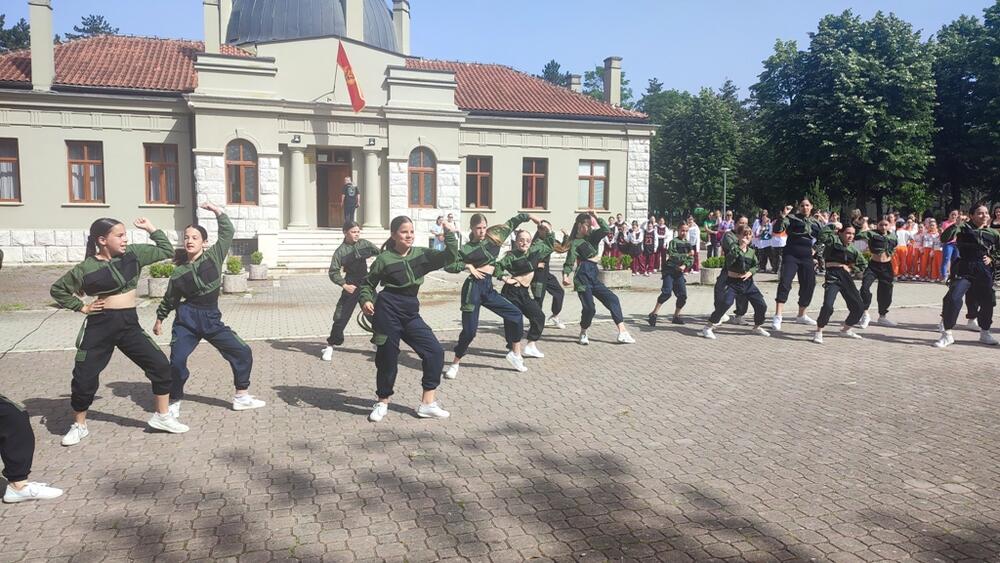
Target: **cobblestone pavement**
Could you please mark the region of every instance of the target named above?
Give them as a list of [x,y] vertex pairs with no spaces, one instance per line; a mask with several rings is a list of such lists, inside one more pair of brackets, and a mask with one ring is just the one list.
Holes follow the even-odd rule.
[[[847,341],[831,335],[823,347],[810,343],[804,326],[792,325],[771,339],[748,335],[743,327],[723,327],[716,342],[694,336],[699,325],[648,327],[640,321],[653,301],[655,280],[640,280],[644,288],[622,293],[637,345],[614,345],[610,324],[594,325],[590,347],[574,344],[575,328],[547,331],[540,346],[548,357],[531,361],[525,375],[504,369],[499,331],[482,330],[457,380],[444,382],[439,396],[453,418],[439,421],[418,420],[419,359],[406,351],[390,415],[379,425],[366,422],[374,391],[372,355],[364,337],[351,337],[332,363],[321,362],[316,338],[255,340],[254,392],[269,403],[263,410],[231,412],[228,366],[209,345],[196,350],[182,419],[193,428],[184,436],[153,433],[144,428],[152,402],[143,374],[118,353],[109,365],[90,417],[91,436],[72,449],[58,446],[70,422],[67,394],[70,351],[12,353],[0,360],[0,390],[28,406],[38,441],[33,477],[67,489],[61,500],[0,506],[0,562],[25,560],[188,559],[429,561],[443,559],[490,561],[558,560],[905,561],[1000,561],[1000,427],[996,422],[998,351],[974,344],[975,334],[956,330],[958,344],[942,352],[928,345],[938,309],[915,306],[940,301],[941,286],[901,285],[899,329],[869,328],[864,341]],[[324,333],[332,306],[317,277],[289,278],[248,300],[224,300],[225,317],[240,332],[262,336]],[[39,343],[58,349],[79,320],[59,312],[40,330]],[[425,309],[444,328],[455,305],[444,289]],[[39,313],[0,314],[3,337],[23,321],[10,319]],[[693,290],[692,313],[705,313],[706,288]],[[576,319],[579,304],[570,296],[566,319]],[[458,334],[438,331],[448,350]]]

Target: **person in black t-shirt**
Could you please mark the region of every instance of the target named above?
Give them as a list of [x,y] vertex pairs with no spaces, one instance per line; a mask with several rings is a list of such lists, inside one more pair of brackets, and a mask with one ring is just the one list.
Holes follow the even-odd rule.
[[344,178],[344,184],[341,197],[341,204],[344,214],[344,224],[350,223],[355,221],[355,213],[361,202],[361,198],[359,188],[353,183],[351,175]]

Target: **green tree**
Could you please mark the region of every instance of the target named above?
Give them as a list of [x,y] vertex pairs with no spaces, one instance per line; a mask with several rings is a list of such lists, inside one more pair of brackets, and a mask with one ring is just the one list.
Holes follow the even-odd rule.
[[556,60],[551,59],[544,67],[540,78],[558,86],[565,87],[569,87],[570,81],[571,73],[562,71],[561,66]]
[[982,109],[982,118],[976,128],[975,134],[980,135],[988,145],[981,173],[982,183],[990,188],[988,194],[995,200],[1000,199],[1000,0],[984,11],[985,39],[980,45],[977,59],[979,63],[977,94],[978,104]]
[[656,78],[652,78],[648,79],[648,83],[647,88],[642,97],[635,106],[635,110],[645,112],[646,110],[647,100],[663,92],[663,83]]
[[65,33],[65,39],[71,40],[102,35],[113,35],[119,33],[119,28],[111,26],[109,22],[101,15],[91,15],[82,17],[81,24],[73,27],[74,33]]
[[[587,71],[584,73],[582,89],[584,94],[588,95],[595,99],[602,101],[604,100],[604,86],[603,82],[604,68],[602,65],[597,65],[593,71]],[[621,107],[628,109],[633,109],[635,104],[632,90],[630,86],[630,81],[626,76],[625,71],[621,71]]]
[[23,18],[9,28],[5,28],[5,15],[0,13],[0,53],[23,49],[30,47],[30,27],[27,21]]

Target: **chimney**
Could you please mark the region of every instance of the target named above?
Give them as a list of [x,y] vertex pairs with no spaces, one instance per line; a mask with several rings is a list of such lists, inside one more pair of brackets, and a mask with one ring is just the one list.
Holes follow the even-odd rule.
[[621,106],[621,57],[614,56],[604,59],[604,74],[603,79],[604,101],[612,105],[617,106]]
[[582,92],[582,79],[581,75],[577,74],[571,74],[569,88],[574,92]]
[[344,2],[346,27],[345,32],[346,37],[360,42],[364,42],[364,21],[363,10],[364,0],[343,0]]
[[220,0],[220,43],[226,44],[228,27],[232,12],[232,0]]
[[30,38],[31,77],[33,89],[37,91],[50,91],[55,76],[52,12],[50,0],[29,0]]
[[206,53],[220,53],[220,0],[203,0],[204,26],[204,44]]
[[404,55],[410,55],[410,7],[409,0],[393,0],[393,13],[392,17],[395,31],[395,36],[397,47],[400,53]]

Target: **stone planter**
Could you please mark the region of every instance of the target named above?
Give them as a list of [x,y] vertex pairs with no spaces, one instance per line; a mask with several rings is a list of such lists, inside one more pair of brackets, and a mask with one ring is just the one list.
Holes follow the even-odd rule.
[[223,292],[227,294],[238,293],[243,293],[247,292],[247,277],[245,273],[235,274],[227,274],[229,273],[223,275]]
[[268,278],[268,269],[267,265],[262,264],[256,265],[251,264],[249,267],[249,279],[254,281],[265,280]]
[[626,288],[631,287],[632,276],[630,270],[600,270],[598,273],[598,280],[609,288]]
[[722,271],[722,268],[706,268],[703,266],[700,271],[700,283],[704,285],[714,285]]
[[148,278],[148,297],[153,298],[161,298],[165,295],[169,281],[169,278]]

